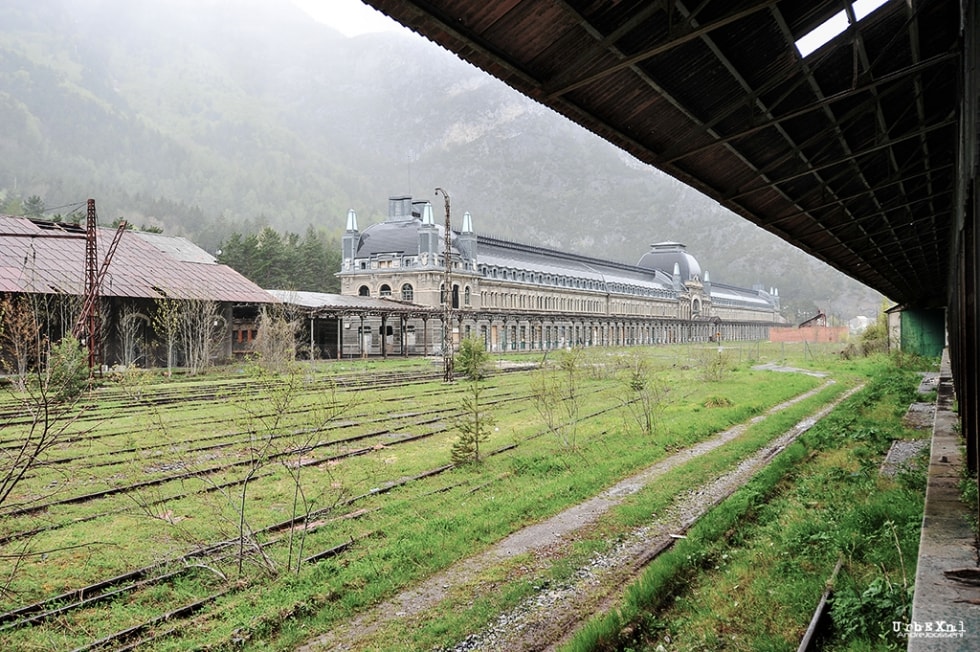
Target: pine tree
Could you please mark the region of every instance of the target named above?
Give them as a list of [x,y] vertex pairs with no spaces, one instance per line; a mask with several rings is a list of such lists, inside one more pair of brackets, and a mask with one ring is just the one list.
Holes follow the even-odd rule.
[[451,448],[451,459],[454,464],[461,465],[481,462],[480,444],[489,439],[495,420],[481,401],[482,385],[477,382],[470,382],[467,389],[468,393],[463,396],[461,403],[463,414],[457,419],[455,426],[459,433],[459,437],[453,444]]

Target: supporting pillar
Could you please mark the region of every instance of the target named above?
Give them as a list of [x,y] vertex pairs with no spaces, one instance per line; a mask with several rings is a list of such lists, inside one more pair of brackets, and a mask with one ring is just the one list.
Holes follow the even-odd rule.
[[338,327],[337,330],[337,360],[342,359],[343,351],[343,336],[344,322],[343,317],[338,317],[337,322]]
[[364,349],[364,319],[363,315],[360,315],[360,326],[358,331],[358,335],[359,353],[362,358],[366,356],[366,353]]
[[407,347],[406,334],[408,317],[402,314],[400,317],[400,336],[399,336],[401,348],[401,357],[408,357]]

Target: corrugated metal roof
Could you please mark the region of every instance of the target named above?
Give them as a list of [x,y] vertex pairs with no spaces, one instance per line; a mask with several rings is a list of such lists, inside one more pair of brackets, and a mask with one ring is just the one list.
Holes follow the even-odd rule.
[[604,261],[562,252],[513,244],[509,246],[492,245],[491,240],[481,239],[478,247],[479,265],[524,271],[530,270],[537,274],[593,280],[602,283],[620,283],[655,290],[665,290],[672,287],[669,280],[657,274],[655,270]]
[[953,0],[922,2],[891,1],[804,59],[794,42],[845,6],[840,0],[708,0],[704,2],[574,2],[551,0],[364,0],[369,4],[636,156],[710,196],[728,208],[897,301],[921,308],[945,304],[954,211],[954,169],[958,130],[958,81],[961,77],[960,3]]
[[326,293],[286,290],[268,290],[269,293],[285,304],[316,312],[342,312],[347,311],[369,313],[397,313],[402,312],[419,313],[423,312],[435,314],[441,312],[441,308],[422,306],[390,299],[369,297],[353,296]]
[[[183,238],[127,231],[122,236],[106,274],[101,291],[102,296],[149,298],[197,299],[241,303],[275,303],[276,299],[256,285],[227,266],[219,264],[205,251]],[[85,231],[70,226],[54,226],[50,223],[35,222],[23,217],[0,216],[0,291],[83,295],[85,274]],[[99,260],[103,260],[115,234],[115,229],[98,228]]]

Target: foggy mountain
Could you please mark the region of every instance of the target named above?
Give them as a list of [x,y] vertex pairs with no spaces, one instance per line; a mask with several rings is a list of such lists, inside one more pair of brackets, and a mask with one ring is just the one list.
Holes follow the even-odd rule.
[[310,225],[339,236],[349,207],[357,211],[361,228],[384,218],[389,194],[407,194],[436,201],[436,186],[450,190],[454,217],[470,210],[477,231],[515,240],[635,263],[651,242],[683,241],[716,282],[778,287],[788,319],[819,307],[846,318],[876,311],[878,295],[511,89],[422,38],[389,32],[349,38],[316,22],[284,0],[8,0],[0,5],[0,213],[5,202],[37,195],[51,208],[95,197],[102,222],[121,216],[140,227],[157,226],[213,250],[234,231],[252,231],[263,225],[300,234]]

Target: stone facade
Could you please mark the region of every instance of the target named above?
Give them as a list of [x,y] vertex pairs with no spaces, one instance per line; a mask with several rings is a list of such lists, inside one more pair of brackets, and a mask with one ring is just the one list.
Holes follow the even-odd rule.
[[[454,337],[480,336],[491,351],[543,349],[576,345],[621,345],[710,340],[767,339],[770,325],[781,323],[778,290],[747,289],[713,282],[683,245],[675,242],[655,243],[635,266],[476,234],[470,213],[464,214],[460,231],[451,232],[451,289]],[[444,225],[436,222],[431,204],[402,196],[389,198],[388,219],[359,231],[353,210],[348,214],[346,231],[342,239],[343,263],[339,273],[342,295],[380,298],[435,309],[442,305],[445,266]],[[368,332],[378,325],[367,323],[358,339],[344,343],[345,352],[377,353],[382,352],[437,353],[441,337],[441,318],[430,318],[419,324],[403,319],[383,332]],[[409,333],[413,344],[410,351],[405,349]]]

